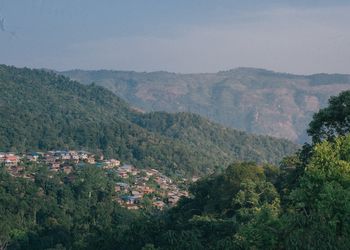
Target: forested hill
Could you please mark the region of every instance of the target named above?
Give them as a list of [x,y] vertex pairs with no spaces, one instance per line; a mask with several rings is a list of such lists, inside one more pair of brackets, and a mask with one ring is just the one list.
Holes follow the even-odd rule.
[[284,138],[303,143],[308,139],[305,132],[308,124],[311,120],[313,114],[326,105],[328,98],[350,88],[350,75],[332,74],[318,74],[307,76],[279,73],[261,69],[245,68],[239,68],[233,70],[210,74],[179,74],[164,72],[141,73],[135,72],[102,70],[98,71],[90,71],[74,70],[61,73],[85,84],[94,82],[98,85],[108,88],[132,105],[147,111],[186,112],[193,112],[230,127],[258,134],[264,134]]
[[0,65],[0,151],[24,151],[58,149],[84,149],[110,156],[144,167],[149,166],[159,169],[168,174],[176,173],[182,175],[190,174],[200,175],[210,172],[216,166],[221,166],[236,160],[247,160],[276,163],[284,156],[295,151],[296,146],[288,141],[264,136],[255,136],[220,126],[196,115],[183,113],[175,114],[158,113],[142,114],[130,108],[124,101],[108,90],[95,85],[84,85],[53,73],[40,70],[23,69]]

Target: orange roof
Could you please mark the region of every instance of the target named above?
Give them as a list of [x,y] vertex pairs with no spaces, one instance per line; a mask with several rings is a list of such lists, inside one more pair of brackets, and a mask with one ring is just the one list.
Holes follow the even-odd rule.
[[19,159],[15,156],[6,156],[6,158],[4,159],[11,161],[16,161]]

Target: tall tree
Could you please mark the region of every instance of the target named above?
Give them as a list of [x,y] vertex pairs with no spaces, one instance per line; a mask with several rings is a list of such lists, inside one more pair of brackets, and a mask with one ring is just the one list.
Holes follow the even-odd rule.
[[309,125],[308,133],[312,138],[314,144],[323,140],[331,140],[340,135],[344,135],[350,132],[350,91],[345,91],[335,97],[330,98],[328,107],[322,109],[317,113],[314,116],[312,121]]
[[333,142],[325,141],[314,146],[313,155],[302,176],[299,181],[299,186],[291,192],[290,201],[285,218],[287,222],[286,227],[286,246],[291,249],[348,249],[350,242],[350,136],[336,138]]

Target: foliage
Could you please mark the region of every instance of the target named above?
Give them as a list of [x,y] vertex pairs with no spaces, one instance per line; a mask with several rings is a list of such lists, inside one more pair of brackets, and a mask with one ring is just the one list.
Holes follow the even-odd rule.
[[328,107],[322,109],[314,115],[313,119],[309,126],[308,133],[311,137],[312,135],[313,142],[319,142],[323,140],[330,140],[340,135],[344,135],[350,132],[350,91],[344,91],[338,96],[330,98]]
[[[98,168],[90,166],[75,169],[74,175],[54,174],[44,166],[34,165],[28,170],[35,176],[34,180],[9,175],[4,166],[0,166],[0,248],[17,249],[203,249],[349,249],[350,243],[350,135],[338,135],[348,133],[347,123],[338,122],[336,131],[323,138],[324,133],[319,131],[314,134],[322,140],[311,145],[305,145],[301,151],[282,160],[279,167],[268,164],[259,164],[251,162],[236,162],[225,168],[211,166],[217,171],[193,183],[190,188],[190,197],[180,199],[178,205],[166,211],[147,209],[136,212],[121,208],[113,198],[115,177]],[[30,74],[53,78],[51,85],[62,79],[57,88],[74,88],[58,98],[84,98],[76,103],[67,101],[56,108],[57,103],[48,101],[59,113],[50,114],[55,118],[70,105],[77,105],[87,123],[92,117],[85,107],[90,107],[101,121],[106,121],[105,126],[127,124],[119,138],[140,138],[136,132],[144,133],[145,145],[150,140],[161,142],[157,154],[165,153],[170,154],[178,142],[186,151],[200,154],[207,151],[209,138],[216,143],[229,143],[213,139],[219,137],[234,138],[224,129],[218,131],[213,124],[197,116],[189,114],[170,115],[163,113],[140,114],[130,111],[128,106],[107,91],[94,86],[83,87],[64,78],[38,71],[28,70]],[[25,87],[29,80],[26,70],[9,69],[5,67],[5,71],[13,70],[19,74],[0,74],[2,81],[23,83]],[[344,114],[343,105],[335,106],[331,101],[326,118],[322,121],[324,129],[338,119],[333,119],[338,112]],[[35,109],[45,109],[46,103],[32,104],[38,102],[33,95],[31,100],[22,101],[29,107],[36,107],[26,116],[40,118]],[[18,107],[8,98],[2,98],[0,107]],[[3,116],[1,127],[14,132],[8,123],[9,119]],[[85,129],[78,117],[66,123],[78,126]],[[46,136],[51,129],[45,134],[39,134],[44,142],[53,143]],[[33,93],[44,98],[39,88],[33,87]],[[34,134],[51,121],[43,125],[35,124]],[[107,100],[101,96],[108,96],[113,100],[102,105]],[[50,87],[42,84],[46,92],[50,94]],[[17,78],[24,72],[25,77],[20,82]],[[29,141],[20,141],[18,145],[25,146]],[[12,89],[6,89],[4,96],[9,95]],[[80,139],[72,139],[71,143],[80,143]],[[189,165],[197,166],[192,157]],[[205,131],[214,137],[205,138]],[[190,151],[194,146],[200,147],[197,151]],[[14,123],[13,128],[23,128]],[[135,144],[130,144],[130,149],[134,149]],[[62,143],[70,137],[63,137]],[[28,134],[28,140],[34,139]],[[123,109],[116,109],[119,104]],[[21,106],[28,113],[27,107]],[[196,142],[194,137],[201,137]],[[10,147],[17,147],[16,142]],[[112,115],[106,119],[105,114]],[[145,152],[139,149],[138,154]],[[22,89],[14,87],[18,92]],[[15,140],[11,137],[5,140]]]
[[141,114],[131,109],[126,103],[109,91],[95,85],[85,86],[53,73],[38,70],[22,69],[1,65],[0,70],[0,86],[1,90],[0,101],[0,151],[15,151],[19,152],[37,150],[66,149],[84,149],[135,164],[139,167],[147,166],[159,169],[171,176],[200,175],[212,172],[215,166],[225,166],[229,162],[236,160],[250,160],[254,161],[276,163],[284,156],[294,151],[297,147],[288,141],[262,136],[255,136],[216,125],[196,115],[186,114],[169,114],[161,113]]
[[287,225],[287,244],[292,249],[346,249],[350,244],[350,175],[350,136],[337,138],[334,142],[324,142],[315,146],[313,154],[310,163],[306,166],[304,175],[299,179],[299,187],[292,191],[290,195],[291,204],[286,215]]
[[8,249],[94,249],[110,249],[105,244],[115,232],[122,234],[128,224],[139,215],[127,211],[111,199],[113,183],[111,179],[107,178],[102,170],[94,167],[87,167],[76,171],[75,179],[70,179],[65,175],[54,175],[47,171],[45,167],[38,166],[34,182],[27,179],[12,177],[0,168],[0,239],[8,238]]
[[268,165],[258,165],[254,163],[234,163],[224,170],[197,181],[190,188],[191,196],[180,200],[177,206],[168,210],[158,212],[152,209],[146,209],[139,212],[132,212],[120,207],[113,199],[113,185],[116,179],[102,170],[92,166],[76,169],[76,176],[72,178],[64,174],[53,174],[44,167],[38,166],[30,171],[36,173],[34,182],[26,179],[10,177],[3,168],[0,173],[0,234],[1,244],[8,244],[8,249],[203,249],[348,249],[350,236],[350,136],[338,138],[331,142],[326,141],[314,146],[311,158],[304,164],[296,157],[291,157],[283,161],[281,169]]

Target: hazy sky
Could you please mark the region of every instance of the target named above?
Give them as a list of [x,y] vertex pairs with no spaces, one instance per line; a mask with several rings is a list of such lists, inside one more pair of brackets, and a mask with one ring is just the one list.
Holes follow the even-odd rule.
[[85,0],[0,0],[0,63],[19,66],[52,68],[57,70],[74,69],[106,69],[148,71],[165,70],[175,72],[214,72],[242,66],[265,68],[279,71],[304,74],[322,72],[350,73],[350,0],[317,1],[305,0],[243,0],[239,1],[231,0]]

